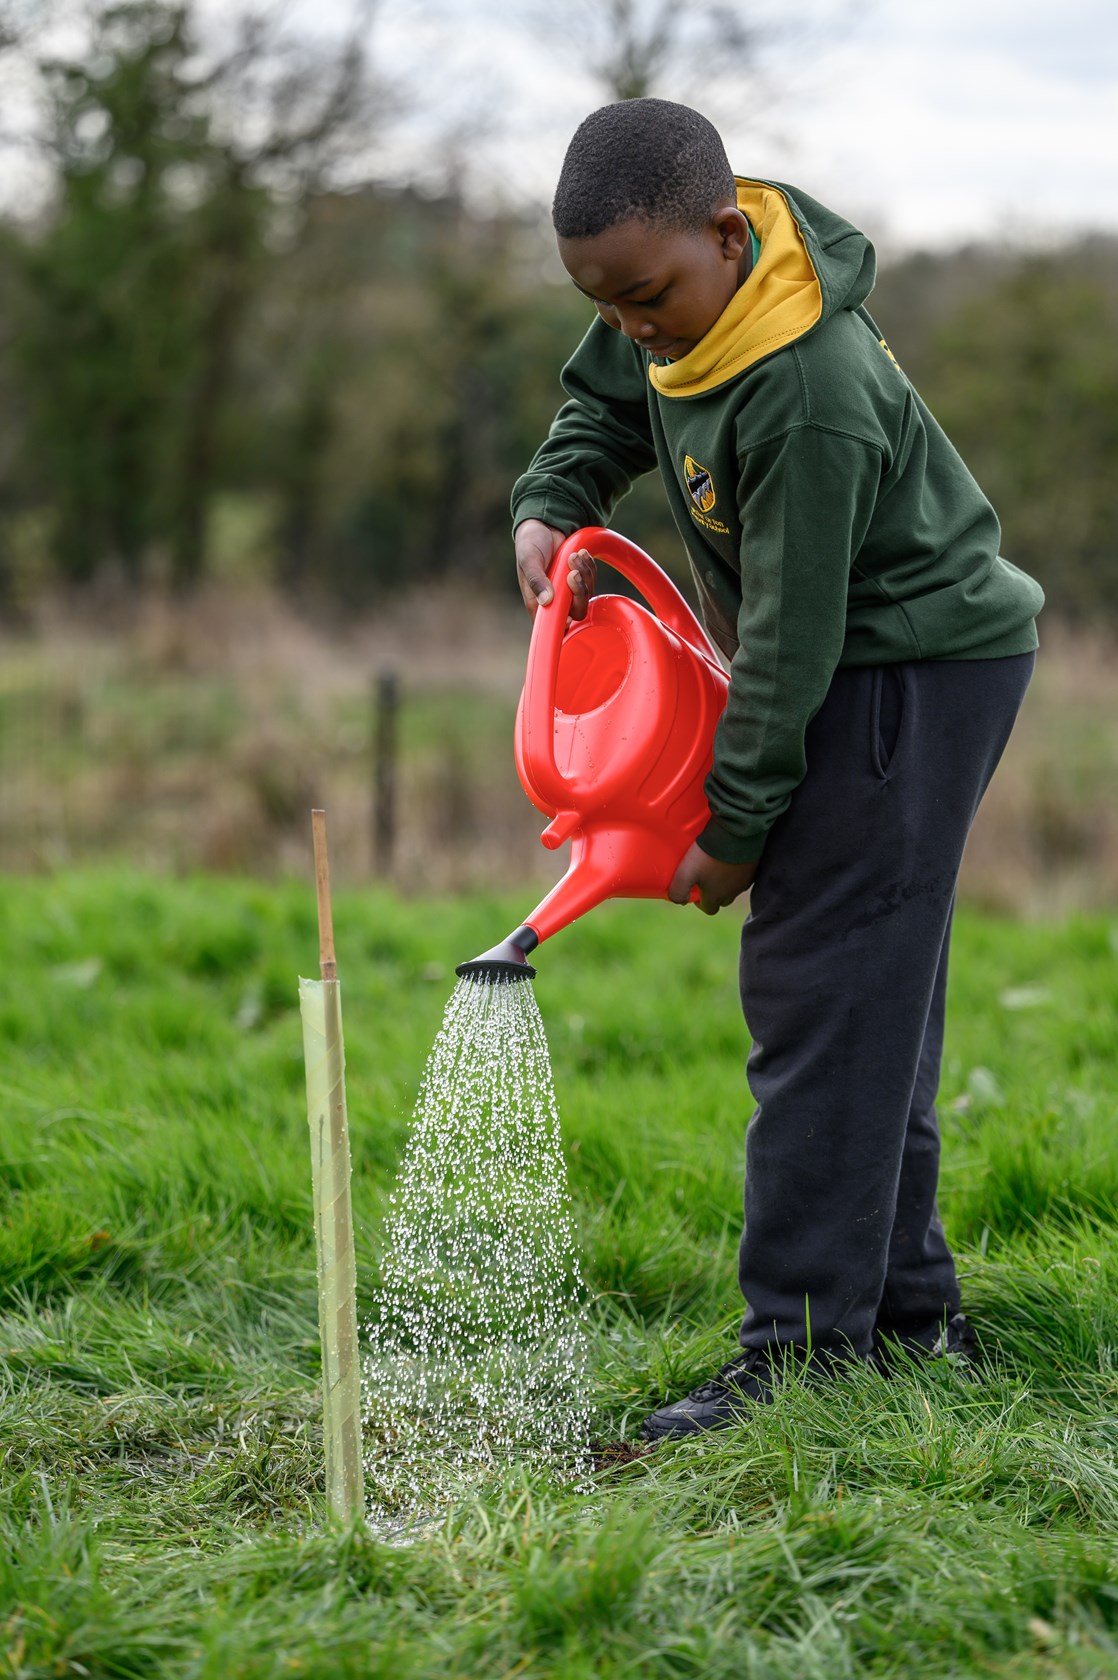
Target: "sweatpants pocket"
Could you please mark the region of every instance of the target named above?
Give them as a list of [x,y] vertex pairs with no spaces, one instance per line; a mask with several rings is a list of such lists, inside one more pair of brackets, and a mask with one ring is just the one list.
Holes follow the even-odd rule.
[[891,664],[874,668],[870,710],[870,754],[873,771],[878,778],[885,780],[899,767],[899,756],[905,709],[905,677],[903,665]]

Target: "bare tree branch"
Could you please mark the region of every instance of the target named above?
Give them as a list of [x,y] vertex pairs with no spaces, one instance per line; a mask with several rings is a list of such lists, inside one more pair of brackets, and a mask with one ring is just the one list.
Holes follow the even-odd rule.
[[233,44],[219,51],[211,47],[207,79],[213,89],[215,121],[240,170],[268,187],[298,196],[329,184],[342,162],[368,156],[371,136],[381,127],[392,103],[387,86],[372,72],[369,45],[375,10],[375,0],[356,0],[343,41],[324,46],[284,28],[264,6],[240,13],[227,28]]
[[842,37],[875,0],[837,0],[823,18],[816,0],[792,0],[786,7],[771,0],[691,0],[687,5],[671,0],[569,0],[558,15],[548,0],[522,0],[522,15],[535,32],[592,73],[607,100],[655,96],[697,104],[716,118],[720,105],[738,121],[746,111],[754,123],[780,100],[773,73],[776,62],[794,64],[809,46]]

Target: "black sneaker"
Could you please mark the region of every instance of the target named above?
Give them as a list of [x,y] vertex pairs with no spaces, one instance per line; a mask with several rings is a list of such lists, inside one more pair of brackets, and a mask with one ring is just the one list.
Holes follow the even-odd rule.
[[886,1375],[913,1362],[946,1359],[962,1368],[973,1367],[978,1352],[976,1334],[961,1311],[947,1319],[939,1318],[914,1329],[903,1330],[877,1326],[874,1331],[874,1361]]
[[769,1348],[746,1350],[722,1366],[713,1378],[699,1385],[685,1399],[661,1408],[644,1420],[639,1432],[644,1439],[652,1441],[730,1426],[746,1417],[751,1406],[769,1404],[781,1380],[784,1361],[802,1371],[809,1380],[829,1379],[853,1364],[872,1363],[871,1357],[816,1349],[809,1355],[805,1349],[778,1343]]
[[640,1428],[641,1437],[651,1441],[730,1426],[739,1421],[752,1405],[770,1403],[775,1379],[770,1360],[762,1350],[748,1350],[723,1365],[714,1377],[696,1387],[685,1399],[661,1408],[645,1419]]

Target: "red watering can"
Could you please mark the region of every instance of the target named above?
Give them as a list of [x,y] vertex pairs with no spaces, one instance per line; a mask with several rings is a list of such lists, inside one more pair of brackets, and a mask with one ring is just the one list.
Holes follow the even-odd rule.
[[[609,897],[666,898],[676,867],[710,817],[703,786],[712,762],[715,727],[726,702],[728,678],[703,628],[674,584],[650,557],[626,539],[604,528],[585,528],[565,539],[550,567],[553,601],[536,612],[516,726],[515,755],[519,777],[532,803],[551,819],[540,840],[549,850],[572,841],[568,872],[516,931],[499,945],[457,968],[457,974],[489,980],[516,980],[535,976],[526,955],[555,932]],[[584,620],[568,625],[572,596],[568,580],[571,557],[582,548],[612,565],[642,592],[652,611],[624,597],[609,594],[592,597]]]

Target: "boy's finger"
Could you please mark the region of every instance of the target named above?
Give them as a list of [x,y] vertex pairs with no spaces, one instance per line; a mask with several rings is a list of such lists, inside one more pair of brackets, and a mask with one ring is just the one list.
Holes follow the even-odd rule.
[[584,619],[588,610],[589,598],[596,582],[596,567],[593,558],[585,551],[578,551],[569,561],[568,581],[573,597],[570,615],[571,619],[577,621]]
[[696,884],[694,870],[692,866],[694,847],[691,847],[680,862],[669,886],[669,898],[674,903],[685,906],[690,900],[690,896]]
[[700,890],[699,906],[703,913],[709,916],[715,915],[729,902],[723,885],[716,879],[710,882],[699,882]]
[[548,605],[553,597],[553,591],[544,568],[534,557],[518,558],[518,572],[523,601],[530,612],[535,612],[537,605]]

